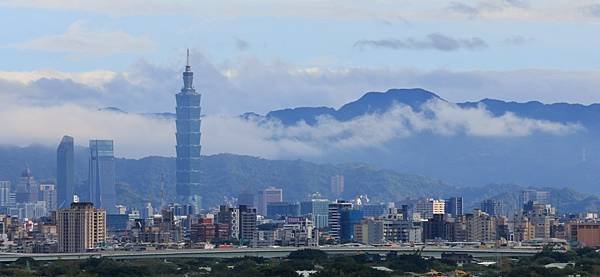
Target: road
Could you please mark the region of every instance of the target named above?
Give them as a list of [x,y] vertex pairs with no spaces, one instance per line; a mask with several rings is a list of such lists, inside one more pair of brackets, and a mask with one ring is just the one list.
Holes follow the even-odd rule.
[[[11,262],[23,257],[30,257],[36,260],[44,261],[63,260],[73,260],[86,259],[92,257],[106,257],[119,260],[136,259],[154,259],[177,258],[229,258],[249,256],[254,256],[267,258],[284,257],[288,255],[292,252],[304,248],[288,247],[283,247],[279,248],[231,248],[209,249],[191,249],[169,250],[143,251],[112,251],[88,253],[61,253],[39,254],[7,253],[0,253],[0,262]],[[479,248],[452,248],[426,247],[421,251],[421,255],[431,257],[440,258],[442,253],[449,252],[471,254],[474,258],[487,259],[496,259],[502,257],[515,257],[532,256],[539,252],[539,250],[533,249]],[[391,252],[395,252],[399,254],[414,254],[417,248],[403,247],[320,247],[319,249],[331,255],[348,255],[365,253],[378,254],[387,254]]]

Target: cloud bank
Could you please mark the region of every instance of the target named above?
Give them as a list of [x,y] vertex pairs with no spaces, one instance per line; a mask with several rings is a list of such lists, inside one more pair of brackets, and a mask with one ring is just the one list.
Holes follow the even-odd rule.
[[[195,86],[203,95],[203,112],[207,114],[240,114],[251,111],[263,114],[276,109],[304,106],[323,106],[338,107],[358,98],[368,91],[384,91],[391,88],[419,87],[438,93],[444,98],[453,102],[472,101],[488,98],[514,101],[571,102],[589,104],[600,101],[597,89],[600,85],[600,70],[544,70],[538,69],[495,71],[418,70],[407,68],[394,69],[380,68],[328,67],[323,66],[301,67],[278,61],[266,62],[255,59],[240,59],[224,64],[214,64],[195,51],[191,57],[192,68],[195,73]],[[23,105],[52,106],[68,103],[97,108],[114,106],[130,112],[173,112],[175,106],[174,95],[181,87],[181,75],[183,60],[171,64],[157,65],[141,60],[122,72],[106,71],[72,72],[44,71],[22,72],[0,72],[0,99]]]
[[[424,104],[423,111],[417,112],[406,106],[397,106],[382,114],[370,114],[342,122],[323,116],[314,127],[303,123],[285,127],[279,121],[256,118],[247,120],[237,116],[209,115],[204,117],[202,124],[204,154],[233,153],[273,158],[284,158],[318,156],[330,151],[358,148],[383,147],[390,141],[424,133],[447,136],[462,135],[481,137],[521,137],[539,133],[555,135],[566,135],[580,130],[582,126],[521,118],[512,114],[494,117],[484,107],[472,108],[462,108],[446,102],[436,101]],[[2,104],[0,108],[0,125],[4,127],[0,137],[1,143],[25,146],[31,144],[55,145],[64,134],[76,137],[77,144],[86,145],[89,139],[114,139],[116,155],[137,158],[152,155],[174,156],[174,124],[172,120],[151,116],[97,110],[74,105],[67,105],[48,107],[31,107]]]
[[[203,151],[207,154],[227,152],[274,158],[320,155],[329,149],[364,147],[383,147],[389,141],[423,133],[438,135],[462,135],[482,137],[520,137],[540,133],[556,135],[568,134],[580,130],[579,126],[527,119],[508,114],[501,117],[493,117],[482,107],[474,109],[462,109],[447,103],[429,103],[426,109],[430,113],[417,113],[405,107],[398,107],[384,114],[363,116],[347,122],[339,122],[329,118],[321,118],[316,126],[301,124],[286,127],[277,122],[260,120],[244,120],[237,115],[253,110],[262,114],[274,109],[303,106],[328,106],[337,107],[358,98],[368,91],[383,91],[390,88],[421,87],[436,92],[451,101],[488,97],[515,100],[530,100],[519,98],[526,94],[536,100],[553,99],[583,102],[596,100],[600,79],[600,71],[524,70],[520,71],[460,71],[438,70],[431,71],[352,68],[298,67],[282,62],[262,62],[255,59],[245,59],[225,64],[215,65],[198,53],[193,53],[191,62],[195,73],[195,86],[203,96]],[[86,145],[89,138],[111,138],[115,140],[118,156],[139,157],[150,155],[174,155],[174,124],[168,120],[138,115],[137,113],[173,112],[175,106],[174,95],[181,86],[181,62],[176,65],[156,65],[140,60],[124,72],[101,71],[79,72],[39,71],[27,72],[0,72],[0,124],[3,128],[0,144],[28,145],[34,143],[55,145],[65,133],[76,137],[79,144]],[[97,111],[106,106],[113,106],[131,112],[127,114]]]

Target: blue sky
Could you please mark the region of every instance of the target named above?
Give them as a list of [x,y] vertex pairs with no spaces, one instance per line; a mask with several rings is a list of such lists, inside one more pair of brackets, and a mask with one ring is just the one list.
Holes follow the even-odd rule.
[[[50,112],[60,115],[112,106],[131,112],[174,112],[174,95],[181,86],[180,74],[184,64],[186,47],[191,49],[196,88],[203,94],[203,112],[212,117],[229,116],[251,111],[263,114],[276,109],[301,106],[340,106],[359,97],[367,91],[384,91],[390,88],[421,87],[430,90],[451,101],[472,101],[489,98],[517,101],[568,102],[588,104],[600,102],[600,2],[592,0],[521,0],[423,1],[417,0],[326,1],[308,0],[304,1],[244,0],[221,1],[99,0],[0,0],[0,108],[28,114],[34,110],[40,117],[51,118]],[[69,126],[48,123],[58,132],[45,137],[35,133],[35,128],[21,132],[18,126],[29,125],[31,118],[17,118],[15,137],[1,138],[8,142],[29,143],[54,142],[54,137],[78,127],[76,121]],[[172,139],[169,135],[156,143],[167,149],[157,154],[172,153]],[[82,132],[81,137],[98,136],[90,132]]]
[[[278,10],[292,7],[280,7],[270,12],[240,11],[230,14],[203,16],[211,10],[227,10],[203,1],[185,2],[179,14],[175,7],[163,12],[160,8],[168,5],[169,1],[157,1],[161,6],[141,14],[125,11],[134,1],[124,7],[114,3],[114,9],[103,8],[94,11],[69,5],[69,1],[41,1],[49,4],[40,5],[35,1],[3,1],[0,11],[0,25],[16,27],[0,29],[0,54],[4,59],[0,69],[7,71],[47,68],[69,71],[81,71],[98,69],[123,70],[140,58],[157,63],[170,63],[187,47],[198,49],[215,63],[231,61],[242,55],[265,60],[280,60],[300,66],[416,68],[431,70],[440,68],[458,70],[505,70],[539,68],[556,69],[597,69],[600,59],[596,52],[600,45],[598,37],[600,18],[586,13],[583,7],[593,7],[593,3],[573,1],[554,1],[556,6],[570,8],[575,15],[563,18],[549,14],[552,10],[540,1],[530,1],[525,8],[505,7],[505,1],[482,1],[505,8],[487,16],[454,15],[448,8],[457,1],[427,1],[435,4],[414,4],[422,1],[372,1],[373,14],[361,16],[330,13],[316,14],[277,15]],[[43,37],[64,35],[74,23],[93,35],[100,33],[123,32],[136,39],[147,38],[152,44],[136,53],[126,46],[117,53],[106,54],[82,51],[75,56],[70,50],[54,46],[24,48],[23,44]],[[475,51],[464,50],[452,51],[422,50],[359,49],[353,45],[360,40],[422,38],[432,33],[439,33],[456,39],[477,37],[485,41],[488,47]],[[521,16],[501,15],[509,9],[525,10]],[[248,46],[241,54],[236,45],[237,40],[245,41]],[[269,0],[255,5],[269,10]],[[438,17],[419,15],[426,12],[443,14]],[[465,5],[476,6],[476,1],[467,1]],[[344,6],[343,2],[332,2],[334,6]],[[518,43],[507,43],[514,38],[520,39]],[[320,4],[307,4],[306,8],[314,6],[318,8]],[[540,13],[537,18],[530,18],[534,12]],[[237,9],[233,1],[229,9]],[[206,10],[197,14],[193,11]]]

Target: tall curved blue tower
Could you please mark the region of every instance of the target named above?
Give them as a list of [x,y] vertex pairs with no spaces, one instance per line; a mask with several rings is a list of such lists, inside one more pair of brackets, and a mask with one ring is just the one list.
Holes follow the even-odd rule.
[[188,204],[197,205],[199,210],[200,194],[200,160],[201,144],[200,146],[201,134],[200,130],[201,122],[201,109],[200,105],[201,101],[201,95],[194,90],[193,83],[193,73],[189,64],[189,48],[187,54],[187,62],[183,76],[183,87],[180,92],[176,94],[176,142],[177,140],[176,151],[177,156],[176,163],[176,189],[178,200]]

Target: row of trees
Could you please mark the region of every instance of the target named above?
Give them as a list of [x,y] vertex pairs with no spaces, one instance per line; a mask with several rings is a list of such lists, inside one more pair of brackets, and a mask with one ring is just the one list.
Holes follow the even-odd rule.
[[[357,277],[362,276],[400,276],[405,273],[415,273],[419,274],[441,272],[454,272],[459,276],[471,276],[475,274],[479,276],[562,276],[579,274],[583,276],[600,276],[600,254],[592,249],[582,249],[566,252],[556,252],[548,248],[534,256],[517,260],[503,259],[498,264],[487,267],[475,264],[468,264],[460,267],[452,261],[427,258],[422,257],[417,253],[410,255],[400,255],[390,254],[385,256],[366,254],[351,256],[328,256],[321,250],[307,249],[293,252],[286,258],[267,259],[258,257],[249,257],[229,259],[198,259],[134,260],[122,261],[105,258],[92,258],[81,261],[65,261],[47,262],[35,261],[30,258],[22,258],[11,264],[0,264],[0,276],[184,276],[265,276],[298,277],[297,270],[315,270],[314,277],[331,276]],[[553,263],[570,263],[565,269],[548,268],[544,266]],[[375,269],[373,267],[388,267],[392,272]]]

